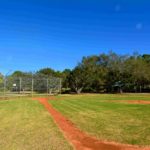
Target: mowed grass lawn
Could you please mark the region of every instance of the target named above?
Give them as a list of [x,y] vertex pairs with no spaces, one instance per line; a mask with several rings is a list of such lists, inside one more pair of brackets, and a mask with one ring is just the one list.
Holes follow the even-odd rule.
[[60,131],[53,121],[50,115],[47,111],[38,101],[34,101],[30,99],[15,99],[17,100],[0,101],[0,150],[71,150],[73,149],[70,145],[65,139]]
[[79,128],[83,131],[91,135],[103,140],[114,141],[127,144],[130,144],[143,146],[150,145],[150,105],[134,104],[130,104],[126,101],[133,100],[143,100],[150,101],[150,95],[146,94],[133,94],[115,95],[72,95],[60,96],[56,97],[61,100],[49,101],[53,106],[55,108],[75,124]]

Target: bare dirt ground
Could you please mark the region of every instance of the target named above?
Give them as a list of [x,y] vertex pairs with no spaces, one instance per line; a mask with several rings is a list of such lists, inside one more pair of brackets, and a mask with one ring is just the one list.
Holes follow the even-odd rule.
[[136,104],[146,104],[144,105],[150,104],[150,101],[138,100],[110,100],[112,101],[107,101],[109,102],[122,103]]
[[0,100],[9,100],[9,98],[7,97],[0,97]]
[[128,101],[128,103],[133,104],[150,104],[150,101],[137,100],[131,100],[133,101]]
[[35,100],[39,100],[40,103],[45,106],[45,107],[49,112],[52,116],[58,126],[62,131],[69,142],[73,145],[75,149],[80,150],[150,150],[150,147],[145,148],[141,148],[137,146],[136,146],[121,144],[113,142],[108,142],[96,139],[95,137],[92,137],[83,132],[77,128],[76,128],[74,124],[66,118],[59,112],[52,107],[48,102],[49,98],[51,100],[56,100],[56,98],[55,97],[52,97],[48,98],[32,98]]

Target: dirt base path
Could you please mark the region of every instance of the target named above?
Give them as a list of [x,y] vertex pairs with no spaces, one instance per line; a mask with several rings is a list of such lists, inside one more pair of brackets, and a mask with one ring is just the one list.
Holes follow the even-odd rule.
[[44,105],[45,107],[49,112],[52,116],[56,123],[62,131],[67,139],[72,143],[76,150],[150,150],[150,148],[140,148],[135,146],[120,144],[118,144],[114,142],[106,142],[99,140],[94,137],[91,137],[77,128],[75,126],[72,122],[68,120],[59,112],[52,107],[48,102],[48,98],[33,98],[40,101],[40,103]]

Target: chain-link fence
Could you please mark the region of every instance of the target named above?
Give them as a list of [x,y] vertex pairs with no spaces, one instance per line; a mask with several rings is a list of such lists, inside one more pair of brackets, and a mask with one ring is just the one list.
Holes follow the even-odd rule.
[[4,77],[3,81],[0,84],[0,96],[21,95],[26,95],[43,94],[54,94],[61,93],[61,78],[51,77],[47,77],[40,75],[36,76],[28,77]]

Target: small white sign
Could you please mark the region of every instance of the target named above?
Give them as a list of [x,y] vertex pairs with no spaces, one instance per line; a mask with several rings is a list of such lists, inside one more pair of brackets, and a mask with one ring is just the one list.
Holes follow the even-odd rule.
[[13,84],[13,87],[16,87],[16,84]]

